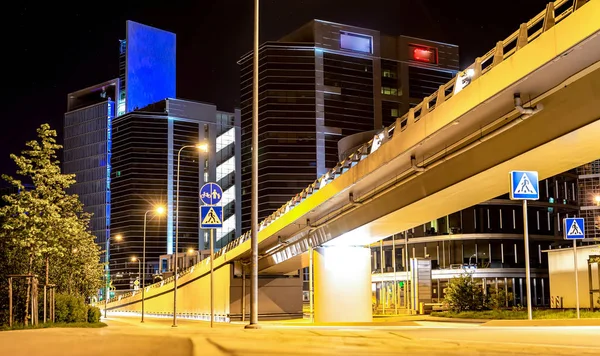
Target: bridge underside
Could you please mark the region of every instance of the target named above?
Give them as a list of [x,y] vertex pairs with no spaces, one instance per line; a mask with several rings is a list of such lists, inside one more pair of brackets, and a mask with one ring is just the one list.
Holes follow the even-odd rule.
[[[343,218],[339,218],[319,228],[315,233],[327,236],[329,245],[366,245],[427,222],[507,193],[509,185],[509,171],[514,170],[536,170],[542,179],[564,172],[600,158],[600,67],[599,62],[576,76],[567,84],[556,88],[540,101],[544,106],[543,110],[499,134],[482,140],[475,146],[459,155],[447,158],[422,172],[416,172],[408,179],[387,190],[376,199],[349,210]],[[267,274],[292,272],[308,266],[308,258],[305,252],[277,264],[270,258],[263,258],[260,262],[261,273]],[[505,124],[516,118],[507,118]]]

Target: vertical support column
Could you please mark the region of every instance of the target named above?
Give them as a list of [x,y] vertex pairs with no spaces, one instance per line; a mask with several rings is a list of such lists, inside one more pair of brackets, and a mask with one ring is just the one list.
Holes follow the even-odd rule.
[[12,327],[13,323],[13,308],[12,304],[13,299],[12,292],[12,277],[9,277],[8,280],[9,287],[8,291],[9,297],[9,327]]
[[243,323],[245,321],[246,307],[246,279],[245,266],[242,262],[241,267],[242,265],[242,302],[241,311],[242,315],[241,319]]
[[370,248],[363,246],[329,246],[314,248],[314,300],[315,322],[319,323],[328,322],[372,322],[371,282],[371,271]]
[[313,283],[314,279],[314,250],[312,246],[313,245],[309,246],[309,305],[310,321],[314,323],[314,287]]

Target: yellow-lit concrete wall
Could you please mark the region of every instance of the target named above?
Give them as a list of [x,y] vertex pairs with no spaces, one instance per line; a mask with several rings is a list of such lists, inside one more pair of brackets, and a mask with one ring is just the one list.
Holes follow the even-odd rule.
[[[177,305],[178,309],[178,313],[210,314],[210,274],[206,274],[201,276],[192,272],[179,278],[178,283]],[[222,266],[214,271],[214,284],[215,288],[214,299],[214,305],[215,315],[221,316],[225,316],[229,315],[230,299],[231,264],[227,264]],[[160,314],[163,313],[168,314],[173,312],[173,284],[170,283],[160,287],[151,288],[147,290],[145,298],[145,312],[149,314],[156,313]],[[136,295],[123,299],[119,302],[108,303],[109,310],[120,311],[130,311],[141,312],[141,290]],[[98,306],[103,307],[102,303]]]
[[[548,251],[549,265],[550,297],[562,297],[563,308],[576,308],[576,301],[574,263],[573,248],[565,248],[567,249],[553,250]],[[578,262],[579,296],[581,308],[590,308],[589,290],[588,261],[590,255],[600,255],[600,244],[593,246],[585,246],[577,248]],[[598,272],[596,268],[592,273],[594,277],[593,281],[593,288],[598,289]],[[597,300],[597,294],[594,299]]]
[[355,246],[329,246],[314,249],[314,314],[315,322],[372,322],[371,263],[371,251],[369,247]]
[[[301,318],[303,313],[302,288],[302,279],[298,276],[290,277],[286,276],[276,277],[267,277],[261,276],[259,279],[259,292],[258,296],[259,302],[259,319],[278,319]],[[242,310],[242,278],[234,278],[231,283],[231,289],[230,293],[231,299],[231,320],[241,320]],[[247,320],[249,320],[250,306],[250,279],[246,277],[245,300],[245,311]]]

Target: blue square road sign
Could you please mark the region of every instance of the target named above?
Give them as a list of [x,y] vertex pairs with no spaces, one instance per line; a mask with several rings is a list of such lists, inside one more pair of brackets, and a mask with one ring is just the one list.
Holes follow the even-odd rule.
[[564,238],[568,240],[579,239],[585,239],[585,231],[584,218],[564,218]]
[[532,171],[510,171],[510,200],[539,200],[539,189],[538,172]]
[[223,210],[222,206],[201,206],[201,228],[222,228],[223,222]]

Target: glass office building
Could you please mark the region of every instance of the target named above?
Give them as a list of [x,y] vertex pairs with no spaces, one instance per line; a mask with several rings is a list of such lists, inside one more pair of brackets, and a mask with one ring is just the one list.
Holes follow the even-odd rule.
[[[111,187],[112,198],[111,227],[113,236],[119,233],[124,239],[112,243],[110,251],[110,267],[113,277],[113,284],[118,289],[132,289],[140,269],[144,268],[149,282],[152,277],[168,271],[167,265],[163,266],[159,261],[160,255],[173,254],[175,246],[177,187],[177,154],[182,147],[189,146],[181,150],[179,173],[179,252],[205,250],[209,248],[209,231],[200,228],[199,192],[202,185],[210,181],[217,181],[223,189],[223,228],[216,230],[215,238],[217,249],[231,241],[241,230],[238,220],[240,207],[235,201],[240,189],[239,165],[239,111],[232,113],[218,111],[215,105],[177,99],[167,99],[113,119],[113,145]],[[144,217],[145,211],[149,211],[146,227],[146,264],[140,267],[137,260],[143,253]],[[167,216],[156,216],[152,210],[159,205],[167,207]],[[208,153],[198,151],[193,145],[205,142],[208,146]]]
[[[343,137],[381,129],[384,125],[388,125],[452,78],[458,69],[458,46],[403,36],[389,36],[373,30],[318,20],[314,20],[277,41],[263,43],[259,51],[260,72],[259,77],[259,221],[267,217],[338,162],[338,141]],[[242,223],[245,230],[249,229],[250,209],[252,106],[252,52],[239,59],[241,74],[242,158]]]

